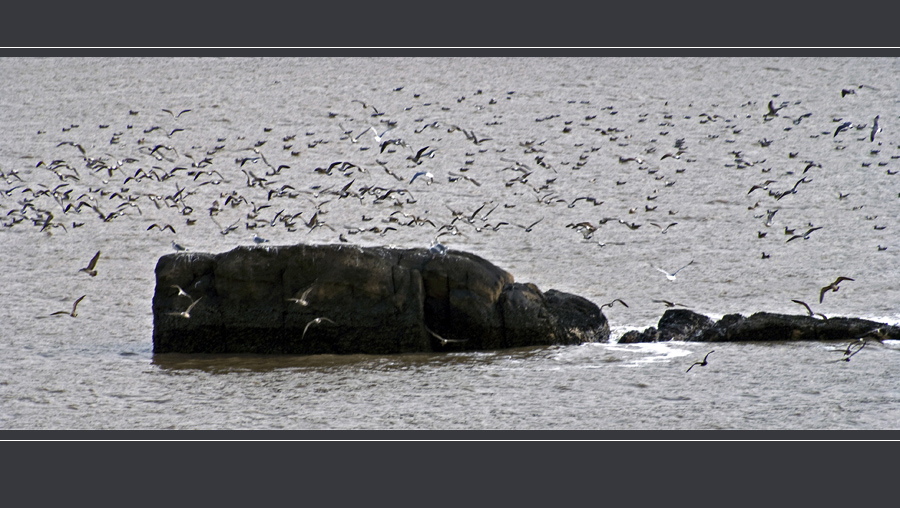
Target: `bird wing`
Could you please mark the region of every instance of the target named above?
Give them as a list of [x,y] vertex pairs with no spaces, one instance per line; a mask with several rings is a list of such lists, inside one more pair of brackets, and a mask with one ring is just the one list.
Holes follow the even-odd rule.
[[673,275],[677,274],[680,271],[688,266],[689,266],[694,262],[692,259],[692,261],[680,268],[671,274]]
[[185,313],[189,313],[193,308],[195,306],[196,306],[203,297],[202,296],[196,300],[192,302],[186,310]]
[[87,269],[92,271],[95,267],[101,253],[101,251],[98,251],[91,260],[88,265]]
[[80,297],[74,302],[73,307],[72,314],[74,314],[78,305],[86,296],[87,295],[83,295]]
[[810,307],[805,302],[797,300],[792,300],[792,302],[799,304],[805,307],[810,316],[813,316],[813,313]]
[[824,302],[823,301],[824,295],[830,288],[831,290],[831,285],[821,288],[820,293],[820,303]]

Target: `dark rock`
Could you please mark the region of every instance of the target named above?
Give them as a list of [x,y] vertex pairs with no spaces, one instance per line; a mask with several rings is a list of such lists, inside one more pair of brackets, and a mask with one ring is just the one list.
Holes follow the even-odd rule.
[[[280,247],[240,247],[222,254],[175,253],[161,257],[156,267],[157,285],[153,301],[154,323],[154,352],[253,353],[309,354],[387,353],[490,349],[534,345],[567,344],[609,339],[608,323],[596,305],[580,297],[551,290],[544,294],[533,284],[514,284],[513,276],[474,254],[452,251],[442,255],[423,249],[365,248],[341,245],[297,245]],[[311,288],[304,305],[289,300],[306,288]],[[177,315],[193,303],[189,318]],[[179,296],[176,285],[184,289],[191,297]]]
[[655,327],[649,327],[642,331],[632,330],[624,333],[619,339],[618,343],[635,343],[658,342],[660,334]]
[[[714,324],[708,317],[682,309],[667,311],[659,321],[659,329],[651,327],[643,331],[629,331],[621,337],[619,343],[631,343],[675,340],[701,342],[749,342],[772,341],[804,341],[811,340],[824,341],[851,340],[861,337],[872,337],[878,340],[891,339],[900,339],[900,328],[863,319],[838,317],[825,320],[805,315],[790,315],[760,312],[747,317],[737,314],[728,314]],[[880,330],[876,337],[872,332],[876,330]]]
[[708,317],[687,309],[667,309],[658,323],[659,341],[667,341],[671,340],[684,341],[690,340],[691,336],[698,334],[713,326],[714,321]]

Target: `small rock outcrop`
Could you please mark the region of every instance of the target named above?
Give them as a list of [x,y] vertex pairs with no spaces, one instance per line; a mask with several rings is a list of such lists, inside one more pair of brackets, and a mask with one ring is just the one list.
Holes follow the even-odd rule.
[[698,342],[808,341],[851,340],[862,337],[870,337],[878,340],[891,339],[900,339],[900,327],[857,318],[837,317],[822,319],[806,315],[789,315],[763,312],[755,313],[748,317],[738,314],[725,315],[717,323],[707,317],[689,310],[666,310],[656,327],[650,327],[642,331],[629,331],[620,338],[619,343],[655,342],[672,340]]
[[296,245],[277,247],[240,247],[222,254],[180,252],[160,257],[156,269],[157,286],[153,301],[155,353],[376,354],[411,352],[477,350],[609,340],[608,322],[596,305],[581,297],[549,289],[545,294],[532,284],[515,283],[512,275],[474,254],[456,251],[438,254],[427,249],[399,249],[337,245]]

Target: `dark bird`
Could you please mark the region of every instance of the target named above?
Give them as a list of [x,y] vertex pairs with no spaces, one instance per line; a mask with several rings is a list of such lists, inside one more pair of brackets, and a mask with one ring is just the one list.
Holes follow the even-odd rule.
[[786,243],[798,238],[802,238],[805,240],[809,239],[809,235],[813,232],[819,229],[822,229],[822,227],[814,227],[809,229],[806,233],[802,234],[796,234],[790,237],[786,242]]
[[675,225],[677,225],[677,223],[671,223],[664,227],[659,224],[650,222],[650,224],[657,227],[661,229],[661,234],[666,234],[669,228]]
[[836,128],[835,132],[833,137],[836,137],[838,133],[839,133],[847,129],[852,126],[852,122],[844,122]]
[[706,366],[708,364],[707,360],[708,356],[715,350],[712,350],[706,354],[702,361],[699,361],[694,363],[688,368],[686,372],[689,372],[693,367],[694,366],[698,365],[702,367],[702,366]]
[[64,311],[60,311],[52,313],[51,315],[68,315],[72,317],[77,317],[76,309],[78,305],[87,295],[83,295],[77,299],[74,303],[71,312]]
[[300,340],[303,340],[310,326],[314,324],[319,324],[326,321],[333,324],[337,324],[330,319],[326,317],[317,317],[307,323],[305,327],[302,335]]
[[163,112],[166,112],[173,116],[173,118],[178,118],[183,114],[191,111],[191,109],[187,109],[183,110],[177,114],[173,113],[171,110],[167,109],[162,109]]
[[878,125],[879,115],[875,115],[877,116],[874,118],[872,127],[870,135],[870,142],[873,142],[875,137],[876,133],[881,131],[881,130]]
[[768,104],[768,110],[764,115],[764,117],[772,117],[777,116],[777,112],[782,109],[783,109],[783,106],[778,108],[774,107],[773,101],[770,100]]
[[839,288],[838,285],[841,282],[845,280],[850,281],[854,281],[854,279],[846,277],[840,276],[832,283],[820,289],[820,303],[822,303],[824,296],[824,294],[830,290],[833,292],[837,292]]
[[844,355],[845,356],[835,361],[842,361],[849,362],[851,357],[858,353],[865,347],[867,343],[864,339],[860,339],[861,345],[856,349],[850,353],[852,346],[857,343],[850,343],[847,348],[844,352]]
[[665,307],[670,308],[677,306],[687,307],[683,304],[677,303],[678,302],[673,302],[666,300],[652,300],[652,302],[657,303],[661,303],[665,305]]
[[169,224],[164,225],[166,226],[160,226],[159,224],[155,223],[153,224],[147,228],[147,231],[152,230],[150,229],[156,228],[160,230],[161,231],[170,230],[174,234],[176,233],[175,229]]
[[620,299],[616,299],[608,303],[606,303],[600,306],[601,311],[604,307],[611,307],[617,302],[621,303],[621,304],[626,307],[630,307],[622,300]]
[[542,218],[531,224],[532,225],[527,226],[516,224],[519,227],[523,228],[526,232],[530,232],[532,231],[534,226],[541,222],[544,219]]
[[842,89],[841,92],[841,96],[842,98],[846,96],[847,95],[854,95],[856,94],[855,90],[849,89]]
[[802,301],[798,300],[791,300],[791,301],[800,305],[804,306],[808,313],[810,317],[814,317],[815,315],[819,315],[824,319],[822,320],[827,320],[827,318],[824,314],[818,313],[814,313],[809,306],[809,305]]
[[87,267],[80,269],[79,272],[85,272],[92,277],[94,277],[98,274],[95,268],[101,252],[99,250],[93,257],[90,261]]

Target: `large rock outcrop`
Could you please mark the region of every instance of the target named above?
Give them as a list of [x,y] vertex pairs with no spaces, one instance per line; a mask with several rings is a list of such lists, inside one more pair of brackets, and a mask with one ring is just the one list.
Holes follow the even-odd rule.
[[746,317],[739,314],[729,314],[716,322],[705,316],[686,309],[670,309],[665,312],[656,327],[650,327],[642,331],[629,331],[620,338],[619,343],[655,342],[672,340],[702,342],[795,341],[815,340],[819,341],[838,340],[851,340],[862,337],[869,337],[877,340],[900,339],[900,328],[864,319],[840,317],[821,319],[806,315],[793,315],[759,312]]
[[551,290],[544,293],[532,284],[517,284],[510,274],[474,254],[452,250],[443,254],[424,249],[398,249],[336,245],[296,245],[276,247],[241,247],[219,254],[181,252],[160,257],[156,269],[157,286],[153,301],[154,327],[154,352],[211,353],[336,354],[364,353],[375,354],[410,352],[476,350],[609,340],[608,323],[596,305],[581,297]]

